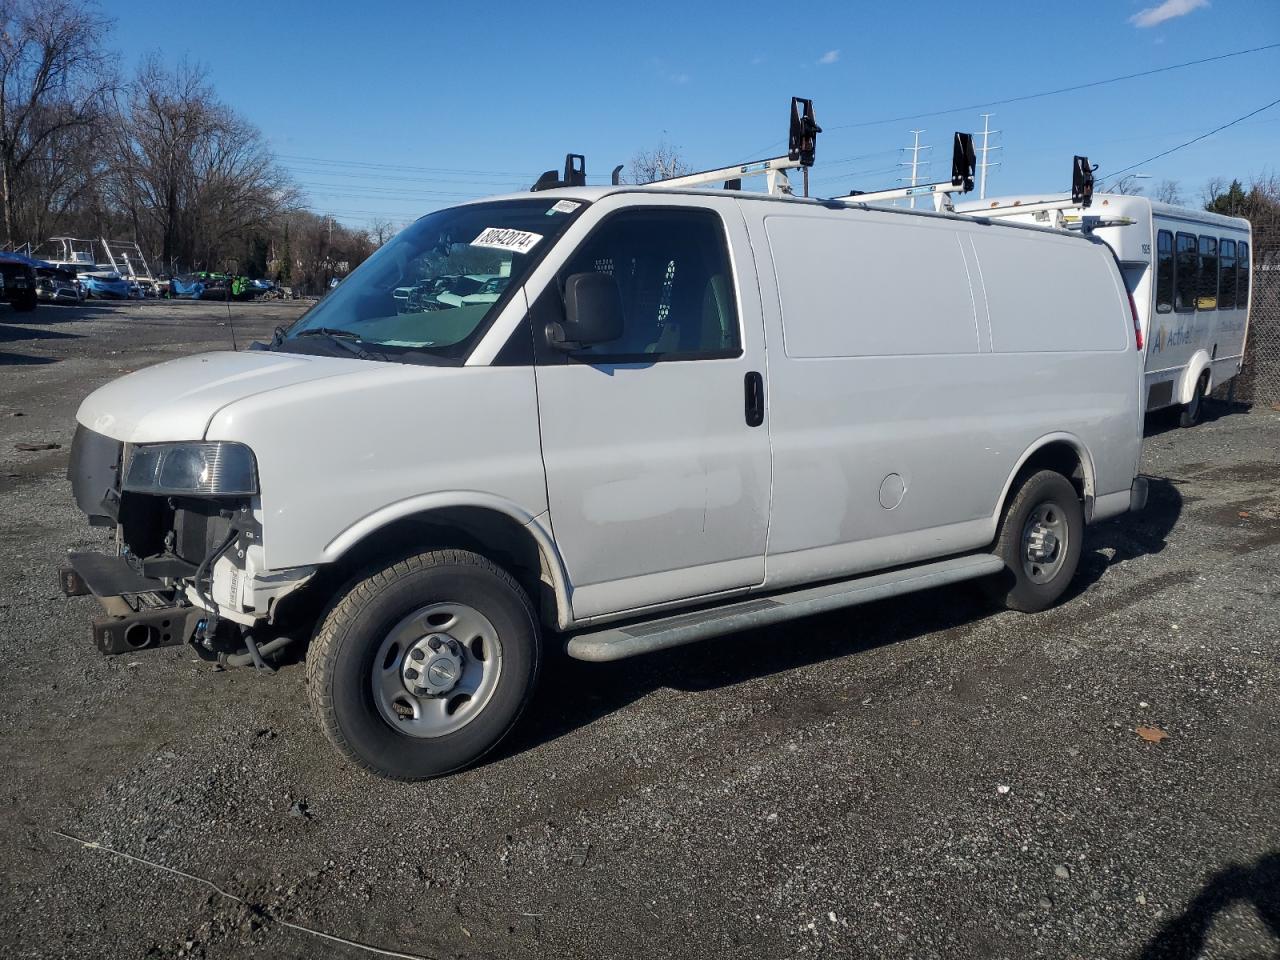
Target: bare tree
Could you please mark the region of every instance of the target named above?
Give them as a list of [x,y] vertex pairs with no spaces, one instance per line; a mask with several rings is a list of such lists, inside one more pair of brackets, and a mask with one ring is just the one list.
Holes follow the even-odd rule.
[[1173,205],[1181,205],[1185,204],[1185,198],[1181,192],[1179,180],[1163,179],[1157,186],[1153,194],[1153,199]]
[[[27,239],[38,241],[32,222],[21,222],[18,198],[26,193],[33,165],[57,163],[56,152],[68,137],[82,136],[101,121],[115,79],[108,59],[98,42],[108,21],[92,4],[78,0],[0,0],[0,196],[6,241],[12,244],[25,234]],[[49,196],[48,183],[41,183],[36,192]],[[29,212],[40,211],[38,201]]]
[[120,110],[117,141],[110,180],[112,201],[128,214],[136,233],[160,249],[162,262],[211,268],[230,257],[238,260],[254,231],[265,231],[281,211],[297,204],[296,190],[269,153],[259,131],[217,100],[202,68],[184,62],[171,70],[154,56],[143,62]]
[[679,147],[671,144],[664,138],[653,149],[638,151],[632,159],[629,177],[632,183],[641,184],[683,175],[690,173],[691,169],[679,152]]
[[1127,175],[1118,179],[1108,186],[1105,192],[1123,195],[1139,195],[1143,194],[1144,190],[1143,186],[1139,183],[1139,178],[1134,175]]
[[398,231],[389,220],[382,218],[375,218],[370,223],[368,231],[369,239],[375,248],[382,246],[385,242],[393,237]]

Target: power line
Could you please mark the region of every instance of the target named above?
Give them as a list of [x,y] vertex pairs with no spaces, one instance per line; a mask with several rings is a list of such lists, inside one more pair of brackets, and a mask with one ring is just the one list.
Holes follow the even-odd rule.
[[390,169],[423,173],[463,174],[468,175],[528,178],[529,171],[488,171],[460,168],[442,168],[378,162],[338,160],[289,154],[277,154],[278,158],[282,159],[329,165],[386,170]]
[[[1255,47],[1110,78],[1009,98],[910,115],[844,124],[825,126],[827,131],[865,127],[944,116],[949,114],[1005,105],[1082,90],[1185,68],[1224,60],[1253,53],[1280,48],[1280,42]],[[773,142],[758,150],[751,152],[750,156],[761,154],[786,141]]]
[[942,110],[870,121],[865,121],[828,127],[829,130],[863,127],[938,117],[953,113],[1004,105],[1072,92],[1157,74],[1187,67],[1201,65],[1253,53],[1280,48],[1280,42],[1266,45],[1114,77],[1010,98],[961,106]]
[[1219,126],[1203,134],[1160,153],[1114,172],[1108,176],[1114,178],[1122,174],[1162,158],[1215,134],[1275,106],[1280,103],[1279,98],[1253,111]]

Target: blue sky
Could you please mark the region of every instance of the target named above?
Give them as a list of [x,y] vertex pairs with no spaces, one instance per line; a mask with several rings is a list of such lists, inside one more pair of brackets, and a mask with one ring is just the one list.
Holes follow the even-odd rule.
[[[894,185],[911,127],[924,127],[938,178],[948,177],[951,131],[980,129],[979,110],[866,126],[855,124],[1030,94],[1280,41],[1280,0],[1108,0],[1085,6],[1055,2],[839,3],[816,0],[789,8],[773,4],[625,3],[621,4],[433,3],[403,0],[176,3],[171,0],[105,0],[102,10],[117,21],[108,41],[127,73],[150,49],[204,63],[221,98],[260,128],[317,209],[356,225],[378,215],[398,223],[457,200],[527,187],[538,172],[561,164],[566,151],[586,153],[590,180],[604,182],[613,166],[666,138],[696,170],[780,152],[791,95],[812,96],[821,126],[813,192],[823,195]],[[1083,91],[991,108],[1000,146],[987,191],[992,195],[1067,187],[1072,153],[1086,153],[1104,176],[1191,138],[1280,97],[1279,48]],[[1246,176],[1280,168],[1279,107],[1137,171],[1178,181],[1192,201],[1210,176]]]

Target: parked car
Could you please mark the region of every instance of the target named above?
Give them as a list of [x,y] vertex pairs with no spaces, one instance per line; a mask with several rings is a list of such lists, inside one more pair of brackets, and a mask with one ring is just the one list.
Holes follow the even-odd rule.
[[105,272],[85,272],[80,274],[81,280],[85,285],[87,297],[103,299],[127,299],[136,293],[131,288],[130,283],[122,278],[117,274]]
[[[265,664],[292,640],[310,635],[307,687],[319,724],[343,757],[385,776],[414,780],[458,770],[494,748],[526,706],[551,644],[584,661],[612,660],[835,608],[971,579],[1013,610],[1041,611],[1061,599],[1080,561],[1085,526],[1141,507],[1142,357],[1117,259],[1097,238],[948,214],[713,191],[620,187],[559,189],[436,210],[404,229],[270,345],[171,360],[100,387],[81,404],[69,468],[76,499],[92,522],[118,529],[118,554],[71,554],[63,590],[101,596],[113,611],[93,625],[97,646],[108,654],[179,642],[229,664]],[[507,280],[497,299],[402,314],[397,290],[461,274]]]
[[31,262],[28,258],[15,254],[2,253],[0,257],[0,299],[10,303],[17,312],[28,312],[34,310],[37,305],[36,274]]
[[80,303],[84,298],[77,276],[74,271],[62,269],[51,265],[36,268],[36,289],[38,300],[53,303]]

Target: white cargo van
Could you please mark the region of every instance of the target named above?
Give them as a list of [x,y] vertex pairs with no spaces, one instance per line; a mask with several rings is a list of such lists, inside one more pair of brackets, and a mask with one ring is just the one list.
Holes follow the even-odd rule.
[[[72,554],[63,589],[100,596],[108,609],[93,631],[104,653],[189,641],[206,657],[264,666],[289,640],[310,635],[307,682],[319,723],[345,757],[387,776],[413,780],[472,763],[507,733],[529,698],[549,644],[585,660],[609,660],[824,610],[973,578],[1015,610],[1040,611],[1062,596],[1080,559],[1083,526],[1140,507],[1141,359],[1124,282],[1112,251],[1098,239],[947,214],[726,191],[617,187],[557,189],[466,204],[427,215],[403,231],[265,349],[198,355],[139,370],[92,393],[80,407],[70,473],[78,503],[94,522],[117,528],[119,556]],[[460,274],[508,277],[495,299],[404,298],[401,291]]]
[[[1032,224],[1080,223],[1086,215],[1100,221],[1092,232],[1116,251],[1128,289],[1134,298],[1145,345],[1145,405],[1148,412],[1181,405],[1180,422],[1189,428],[1200,420],[1203,395],[1236,376],[1243,365],[1248,325],[1251,282],[1251,225],[1249,220],[1165,204],[1139,196],[1096,194],[1087,208],[1071,203],[1067,197],[1006,197],[956,204],[958,210]],[[1023,208],[1047,205],[1055,208],[1022,213]]]

